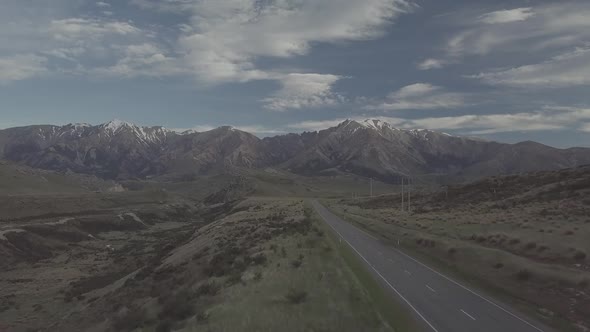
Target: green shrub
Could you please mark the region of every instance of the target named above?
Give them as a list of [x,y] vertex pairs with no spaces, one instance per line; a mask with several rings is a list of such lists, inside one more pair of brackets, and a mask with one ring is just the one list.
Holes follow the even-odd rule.
[[139,327],[144,323],[145,317],[145,311],[136,307],[135,309],[126,310],[122,315],[116,315],[112,323],[113,328],[117,331],[130,331],[134,330]]
[[516,279],[519,281],[527,281],[531,279],[532,277],[532,273],[527,269],[522,269],[516,273]]
[[192,300],[192,296],[193,294],[189,291],[182,291],[162,300],[162,309],[159,316],[162,319],[183,320],[193,315],[195,311],[194,304]]
[[579,250],[577,251],[576,251],[574,255],[574,259],[579,260],[584,260],[586,257],[587,256],[585,252]]
[[285,296],[285,297],[289,303],[295,304],[299,304],[303,302],[307,299],[307,292],[301,290],[297,290],[293,288],[290,288],[288,292]]
[[220,290],[220,286],[214,281],[210,281],[208,282],[203,284],[198,287],[195,294],[198,296],[204,295],[208,295],[212,296],[217,294]]
[[261,280],[262,278],[262,272],[258,271],[257,271],[254,276],[254,280],[257,281]]
[[259,265],[264,264],[267,262],[267,258],[265,254],[263,253],[259,253],[253,256],[252,257],[252,261],[255,265]]

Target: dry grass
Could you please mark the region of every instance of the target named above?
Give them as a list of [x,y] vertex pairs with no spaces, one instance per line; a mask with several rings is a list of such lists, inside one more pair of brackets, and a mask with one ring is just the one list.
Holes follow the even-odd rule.
[[590,310],[583,304],[590,300],[590,295],[583,291],[584,280],[590,278],[590,263],[586,253],[590,251],[590,227],[587,221],[590,210],[590,186],[580,185],[589,181],[590,171],[589,167],[578,170],[534,174],[527,176],[497,177],[461,187],[455,187],[450,190],[448,199],[442,194],[416,194],[411,198],[417,207],[412,214],[399,212],[399,196],[383,196],[372,199],[326,201],[330,208],[350,221],[393,241],[400,240],[406,248],[435,259],[461,274],[477,278],[494,289],[526,301],[530,306],[547,308],[556,320],[562,319],[590,326]]

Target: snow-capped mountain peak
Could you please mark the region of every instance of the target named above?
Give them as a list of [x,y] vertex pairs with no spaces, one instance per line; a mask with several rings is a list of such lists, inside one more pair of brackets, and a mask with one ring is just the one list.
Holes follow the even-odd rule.
[[77,129],[87,128],[93,126],[87,123],[70,123],[69,126],[71,126]]
[[364,127],[377,130],[379,131],[384,129],[382,128],[391,128],[391,126],[387,123],[377,119],[366,119],[363,121],[359,123]]
[[101,127],[112,133],[115,133],[125,127],[129,128],[133,128],[137,126],[128,122],[117,119],[114,119],[104,124]]

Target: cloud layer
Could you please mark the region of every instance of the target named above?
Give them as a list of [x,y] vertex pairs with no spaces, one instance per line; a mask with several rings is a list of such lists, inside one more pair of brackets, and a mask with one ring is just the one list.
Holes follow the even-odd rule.
[[333,84],[342,77],[326,74],[295,74],[286,75],[280,78],[282,88],[271,97],[263,99],[266,108],[277,111],[283,111],[291,109],[300,109],[324,107],[335,106],[343,101],[344,97],[339,94],[332,91]]
[[480,79],[489,84],[522,87],[539,87],[543,88],[558,87],[564,87],[590,84],[590,48],[578,48],[573,51],[561,54],[547,61],[535,64],[526,65],[506,70],[486,72],[471,76],[473,78]]
[[[494,114],[473,114],[454,116],[416,118],[412,119],[396,117],[385,117],[381,116],[371,117],[382,120],[398,127],[410,129],[417,128],[436,130],[452,130],[462,134],[477,135],[513,132],[524,132],[554,130],[562,130],[568,128],[586,132],[590,130],[590,108],[578,107],[546,107],[538,111],[514,113]],[[291,124],[289,128],[302,131],[314,131],[324,129],[341,123],[346,118],[336,118],[336,119],[317,121],[304,121]],[[356,116],[351,118],[360,121],[369,116]]]
[[419,110],[442,109],[458,108],[466,105],[467,95],[463,93],[447,92],[442,87],[436,86],[426,83],[416,83],[411,85],[405,86],[389,95],[384,101],[365,107],[368,109],[386,111],[393,111],[410,109]]

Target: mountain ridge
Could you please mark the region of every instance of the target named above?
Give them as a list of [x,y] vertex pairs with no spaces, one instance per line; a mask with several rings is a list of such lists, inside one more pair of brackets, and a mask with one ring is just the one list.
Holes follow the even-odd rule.
[[329,175],[335,172],[374,177],[391,182],[399,181],[400,176],[435,174],[472,177],[573,167],[590,163],[590,149],[584,148],[559,149],[531,141],[509,144],[450,134],[426,129],[410,129],[398,128],[378,119],[359,121],[348,119],[333,127],[299,134],[293,133],[262,138],[230,126],[223,126],[207,131],[174,131],[161,126],[140,126],[116,119],[96,126],[80,123],[60,126],[38,125],[11,128],[0,130],[0,158],[37,168],[91,174],[111,179],[146,178],[172,173],[187,173],[202,174],[223,173],[232,168],[257,168],[274,167],[305,175]]

